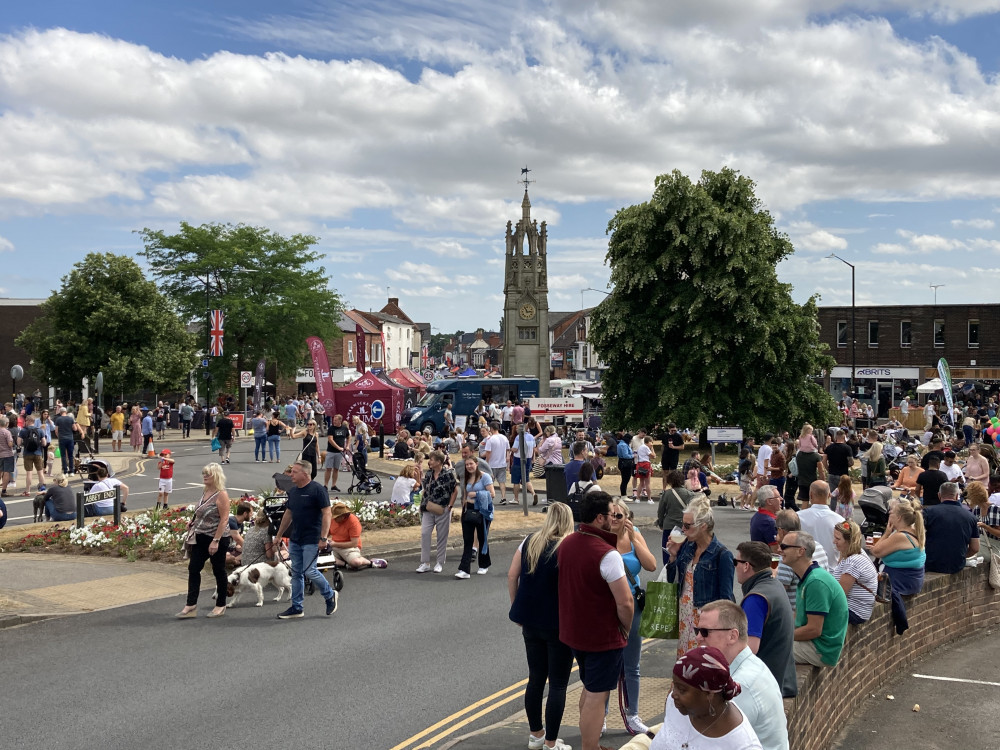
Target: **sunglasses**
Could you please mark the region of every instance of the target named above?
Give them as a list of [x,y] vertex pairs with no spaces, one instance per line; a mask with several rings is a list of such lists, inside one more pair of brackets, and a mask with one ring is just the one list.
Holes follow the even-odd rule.
[[786,550],[790,548],[804,548],[800,545],[794,545],[782,543],[778,545],[782,551]]
[[693,528],[697,525],[693,523],[682,522],[682,528],[686,530]]
[[749,561],[744,560],[740,559],[734,559],[734,564],[738,565],[741,564],[749,564]]
[[703,638],[707,638],[709,633],[717,631],[722,632],[733,630],[733,628],[716,628],[694,627],[693,629],[695,633],[699,635]]
[[615,513],[613,514],[609,514],[610,517],[616,519],[616,520],[620,520],[625,518],[625,515],[621,513]]

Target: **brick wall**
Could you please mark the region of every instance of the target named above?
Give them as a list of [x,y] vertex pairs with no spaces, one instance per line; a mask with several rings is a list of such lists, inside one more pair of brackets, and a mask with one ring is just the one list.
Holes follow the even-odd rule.
[[922,592],[906,599],[910,628],[901,637],[895,634],[888,605],[877,604],[871,621],[859,626],[850,626],[842,657],[836,668],[799,667],[799,696],[785,701],[790,747],[796,750],[826,750],[867,696],[924,654],[965,634],[1000,623],[1000,594],[989,587],[987,582],[988,566],[981,566],[953,576],[928,574]]

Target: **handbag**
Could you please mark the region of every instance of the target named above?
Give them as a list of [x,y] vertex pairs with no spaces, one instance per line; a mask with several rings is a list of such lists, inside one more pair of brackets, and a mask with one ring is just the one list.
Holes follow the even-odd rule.
[[676,639],[679,635],[678,600],[678,584],[656,580],[648,583],[645,596],[645,605],[642,611],[639,630],[639,634],[643,638]]
[[303,456],[305,452],[309,447],[315,443],[316,439],[316,435],[313,435],[311,440],[307,443],[299,453],[295,461],[299,461],[303,460]]
[[636,611],[642,612],[644,609],[646,601],[646,593],[626,567],[625,570],[626,574],[631,585],[635,587],[634,599],[635,603]]
[[427,501],[424,506],[424,510],[436,516],[440,516],[444,514],[445,510],[445,506],[441,504],[431,501]]
[[892,599],[892,582],[885,570],[879,573],[875,596],[876,602],[881,603],[889,603]]
[[648,462],[642,462],[636,466],[635,471],[635,475],[639,477],[644,477],[649,476],[650,472],[650,466]]
[[216,452],[221,449],[221,442],[217,437],[213,437],[211,443],[211,451]]
[[483,516],[481,512],[473,507],[465,511],[465,513],[462,520],[478,526],[483,523]]

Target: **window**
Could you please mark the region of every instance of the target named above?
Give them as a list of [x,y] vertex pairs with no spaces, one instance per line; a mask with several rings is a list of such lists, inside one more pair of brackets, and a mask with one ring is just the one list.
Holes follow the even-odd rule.
[[848,328],[847,321],[837,321],[837,347],[846,347],[848,342]]
[[968,323],[968,348],[979,348],[979,320],[970,320]]
[[900,344],[901,348],[909,348],[912,344],[912,336],[911,321],[902,321],[900,324]]
[[868,326],[868,346],[873,348],[878,347],[879,323],[878,321],[869,321]]
[[348,339],[347,344],[348,363],[354,363],[354,341]]
[[933,324],[933,339],[935,347],[943,347],[945,343],[944,339],[945,335],[945,323],[943,319],[936,319]]
[[532,327],[518,327],[518,340],[523,341],[533,341],[537,339],[537,329]]

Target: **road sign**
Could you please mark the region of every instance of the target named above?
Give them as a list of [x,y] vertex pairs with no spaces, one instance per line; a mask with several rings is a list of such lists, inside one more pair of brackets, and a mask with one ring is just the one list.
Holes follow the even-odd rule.
[[371,414],[372,418],[376,420],[380,419],[384,416],[385,408],[383,402],[379,400],[374,400],[371,405]]
[[207,359],[202,359],[201,363],[202,367],[208,367],[209,365],[209,360]]
[[108,490],[95,492],[84,495],[84,504],[90,504],[105,500],[109,500],[114,499],[116,492],[113,488],[112,490]]
[[253,373],[250,371],[241,371],[240,376],[240,383],[241,387],[247,388],[252,386],[253,382]]

